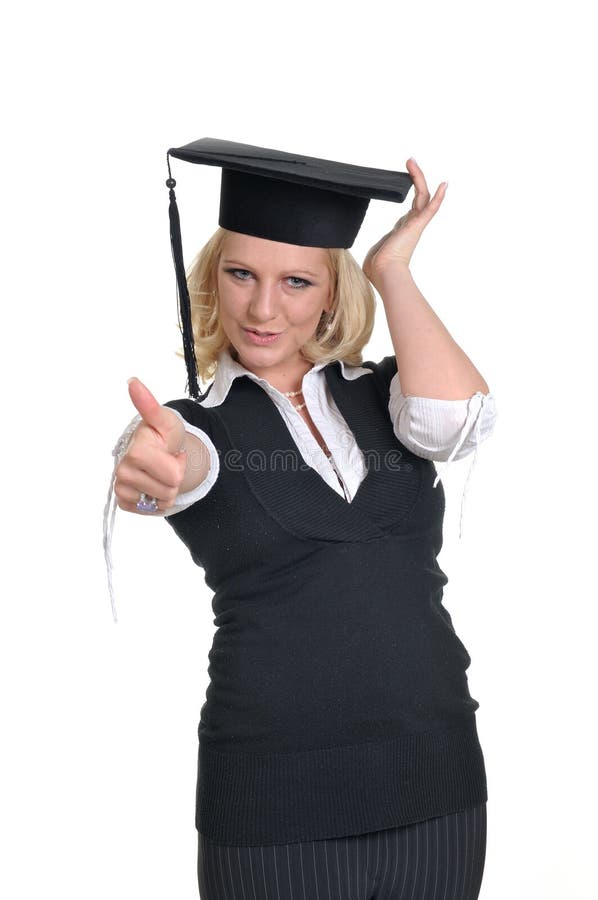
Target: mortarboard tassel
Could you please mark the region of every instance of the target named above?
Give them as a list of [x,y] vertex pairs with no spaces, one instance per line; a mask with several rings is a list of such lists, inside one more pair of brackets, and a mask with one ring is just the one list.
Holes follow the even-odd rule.
[[169,192],[170,201],[169,206],[170,235],[172,252],[176,275],[179,310],[179,321],[183,338],[184,354],[188,378],[187,385],[187,391],[192,398],[197,399],[200,394],[197,379],[197,366],[194,349],[194,343],[192,327],[190,300],[183,259],[179,214],[174,189],[176,182],[171,176],[169,160],[167,154],[167,161],[169,176],[166,182]]

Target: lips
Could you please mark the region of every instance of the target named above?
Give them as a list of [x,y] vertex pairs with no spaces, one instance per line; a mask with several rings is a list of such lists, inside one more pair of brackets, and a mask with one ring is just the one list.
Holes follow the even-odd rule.
[[270,336],[278,334],[279,333],[273,332],[267,332],[257,331],[256,329],[246,328],[244,330],[257,334],[261,336]]

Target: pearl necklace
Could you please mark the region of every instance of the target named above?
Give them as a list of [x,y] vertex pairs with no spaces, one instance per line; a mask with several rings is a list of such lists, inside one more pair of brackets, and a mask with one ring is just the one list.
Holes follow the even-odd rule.
[[[299,391],[294,391],[284,392],[284,396],[289,398],[297,396],[302,394],[302,389],[298,390]],[[293,404],[294,408],[298,410],[303,408],[306,405],[305,402],[297,405]]]
[[[350,502],[350,496],[339,471],[330,452],[327,452],[322,448],[336,475],[340,483],[347,501]],[[295,391],[283,392],[286,397],[290,398],[302,394],[302,389]],[[296,410],[302,409],[307,404],[302,403],[298,405],[292,404]]]

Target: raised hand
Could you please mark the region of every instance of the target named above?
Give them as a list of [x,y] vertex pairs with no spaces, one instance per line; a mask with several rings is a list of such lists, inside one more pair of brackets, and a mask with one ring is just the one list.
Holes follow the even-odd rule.
[[365,275],[376,286],[382,276],[386,276],[396,266],[402,267],[409,266],[412,255],[424,229],[439,209],[446,192],[448,182],[441,183],[431,199],[423,172],[412,157],[407,162],[407,168],[413,179],[415,194],[412,206],[408,213],[398,220],[391,231],[385,235],[369,250],[362,267]]
[[136,508],[141,492],[157,500],[159,510],[165,510],[172,506],[184,477],[186,468],[185,429],[181,420],[173,411],[160,405],[148,388],[138,378],[132,378],[128,384],[129,395],[137,411],[142,417],[131,439],[127,451],[117,467],[115,475],[114,491],[119,507],[127,511],[148,515]]

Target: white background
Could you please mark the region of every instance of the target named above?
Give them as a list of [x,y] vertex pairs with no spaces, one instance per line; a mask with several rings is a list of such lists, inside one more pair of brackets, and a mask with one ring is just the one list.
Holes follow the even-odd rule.
[[[197,898],[195,796],[197,724],[207,684],[207,655],[212,639],[211,591],[166,521],[117,512],[113,548],[118,624],[112,622],[102,546],[102,520],[116,439],[134,413],[125,381],[136,374],[164,401],[185,395],[168,227],[165,150],[207,135],[365,165],[403,170],[410,154],[421,164],[432,191],[448,178],[447,198],[416,249],[411,268],[422,292],[485,378],[496,398],[499,419],[492,438],[481,446],[468,491],[462,540],[458,540],[459,502],[471,458],[454,464],[446,477],[445,541],[439,561],[450,580],[443,599],[473,660],[468,673],[488,774],[488,845],[481,900],[588,899],[598,891],[595,857],[596,758],[595,585],[594,390],[596,225],[595,40],[589,3],[370,2],[359,7],[338,3],[108,3],[22,3],[5,17],[2,40],[2,331],[4,555],[1,642],[1,894],[8,898]],[[187,265],[216,227],[220,170],[174,162]],[[358,261],[407,208],[373,200],[352,252]],[[392,351],[382,306],[364,358],[380,358]]]

